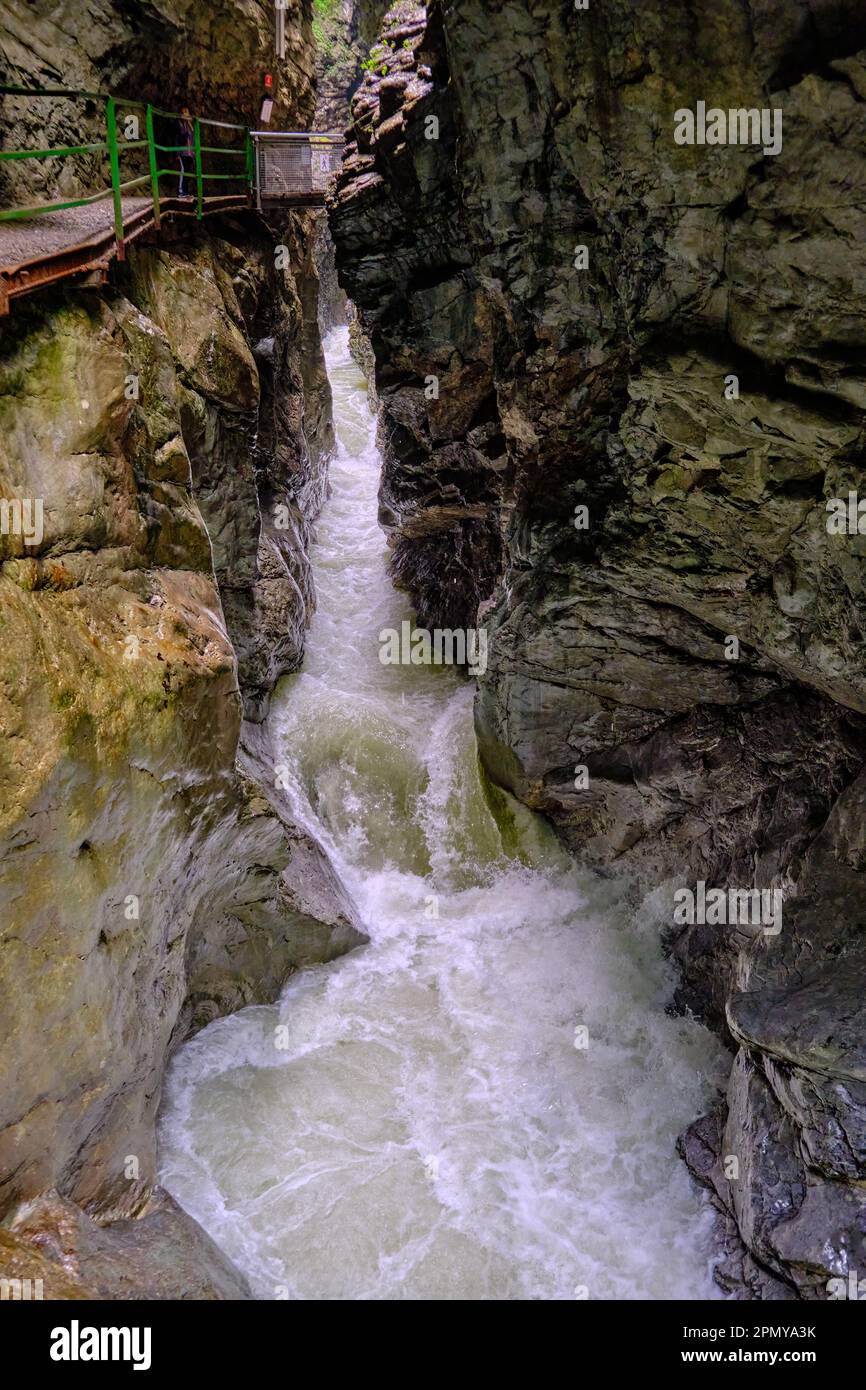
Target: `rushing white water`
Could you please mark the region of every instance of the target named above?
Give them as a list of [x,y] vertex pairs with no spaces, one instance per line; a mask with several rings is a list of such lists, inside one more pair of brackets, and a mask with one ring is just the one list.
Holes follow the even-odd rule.
[[474,743],[471,687],[451,669],[380,665],[378,633],[409,616],[405,601],[386,580],[384,539],[375,519],[379,461],[362,378],[348,354],[346,330],[336,330],[326,346],[338,431],[338,452],[313,558],[319,603],[302,672],[281,683],[273,716],[293,782],[297,815],[319,837],[360,910],[372,942],[334,963],[302,971],[291,980],[278,1006],[252,1008],[212,1024],[179,1051],[170,1071],[161,1120],[162,1180],[268,1298],[455,1299],[712,1298],[709,1214],[673,1150],[676,1133],[700,1111],[720,1074],[720,1050],[705,1029],[663,1013],[672,982],[660,952],[653,902],[629,909],[623,889],[573,866],[540,820],[483,784]]

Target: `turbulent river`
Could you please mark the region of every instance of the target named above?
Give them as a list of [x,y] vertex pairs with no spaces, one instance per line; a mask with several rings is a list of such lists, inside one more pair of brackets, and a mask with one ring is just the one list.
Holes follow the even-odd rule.
[[160,1126],[162,1181],[247,1275],[258,1297],[301,1299],[660,1299],[713,1297],[709,1211],[674,1152],[676,1134],[702,1110],[724,1070],[718,1045],[697,1023],[665,1014],[673,982],[658,945],[658,909],[650,898],[636,910],[620,887],[572,865],[541,821],[483,783],[473,735],[471,685],[449,668],[381,665],[378,633],[411,615],[386,576],[386,546],[376,518],[379,459],[364,384],[340,328],[325,343],[339,441],[313,559],[319,601],[302,672],[280,683],[272,717],[299,818],[319,839],[359,909],[371,942],[334,963],[296,973],[275,1006],[250,1008],[207,1027],[179,1051],[170,1069]]

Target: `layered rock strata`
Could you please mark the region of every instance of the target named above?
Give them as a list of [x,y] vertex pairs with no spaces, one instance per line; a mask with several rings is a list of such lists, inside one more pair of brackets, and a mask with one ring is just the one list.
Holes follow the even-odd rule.
[[[391,10],[381,37],[386,56],[355,96],[351,140],[330,215],[339,272],[374,348],[384,464],[380,516],[390,532],[393,577],[410,592],[423,626],[487,626],[492,650],[475,709],[482,756],[493,778],[552,819],[577,856],[601,869],[677,886],[780,889],[784,896],[783,930],[769,933],[762,922],[679,924],[667,917],[669,944],[683,967],[680,1000],[721,1029],[737,1053],[725,1107],[683,1141],[694,1170],[710,1185],[735,1237],[721,1278],[745,1297],[825,1297],[829,1279],[866,1264],[866,1103],[862,1021],[866,692],[863,634],[864,537],[829,533],[827,503],[863,488],[865,21],[855,3],[651,5],[622,0],[580,11],[552,0],[438,0]],[[783,113],[779,152],[748,143],[677,144],[677,111],[719,107]]]
[[[316,130],[342,134],[350,124],[350,102],[372,60],[368,55],[387,7],[385,0],[320,0],[313,23],[313,34],[316,45],[316,104],[313,125]],[[347,323],[351,310],[337,278],[333,245],[326,215],[320,212],[317,216],[316,264],[319,283],[319,323],[323,335],[335,326]]]

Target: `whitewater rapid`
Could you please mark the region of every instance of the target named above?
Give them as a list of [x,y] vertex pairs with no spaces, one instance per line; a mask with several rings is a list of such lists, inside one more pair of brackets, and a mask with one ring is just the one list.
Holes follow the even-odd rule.
[[720,1047],[703,1027],[663,1012],[674,984],[659,947],[660,900],[631,904],[625,888],[578,869],[566,857],[543,822],[483,782],[472,724],[472,687],[451,669],[381,665],[378,634],[411,614],[386,577],[386,542],[376,520],[379,459],[364,384],[340,328],[325,343],[339,442],[313,557],[318,603],[302,672],[280,682],[272,717],[297,816],[323,845],[363,919],[371,943],[328,965],[293,976],[278,1005],[248,1009],[210,1025],[177,1052],[167,1080],[160,1125],[162,1182],[246,1273],[258,1297],[301,1299],[699,1299],[713,1297],[710,1211],[675,1154],[676,1134],[705,1107],[726,1072]]

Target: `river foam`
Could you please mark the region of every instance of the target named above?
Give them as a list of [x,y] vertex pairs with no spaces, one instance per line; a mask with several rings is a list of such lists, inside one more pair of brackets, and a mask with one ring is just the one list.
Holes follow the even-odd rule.
[[298,818],[318,837],[356,903],[372,941],[337,962],[296,974],[275,1007],[251,1008],[209,1026],[179,1050],[169,1071],[160,1126],[162,1181],[247,1274],[259,1297],[298,1299],[657,1299],[713,1297],[709,1209],[674,1153],[675,1136],[705,1105],[726,1070],[719,1045],[701,1026],[663,1012],[674,982],[659,948],[657,911],[651,899],[636,906],[629,889],[573,866],[542,821],[487,784],[480,773],[472,723],[472,688],[452,670],[381,665],[377,633],[407,617],[406,602],[387,581],[385,542],[375,519],[379,461],[362,379],[348,354],[346,330],[335,330],[326,345],[338,430],[338,451],[313,558],[319,603],[302,672],[280,683],[272,715]]

